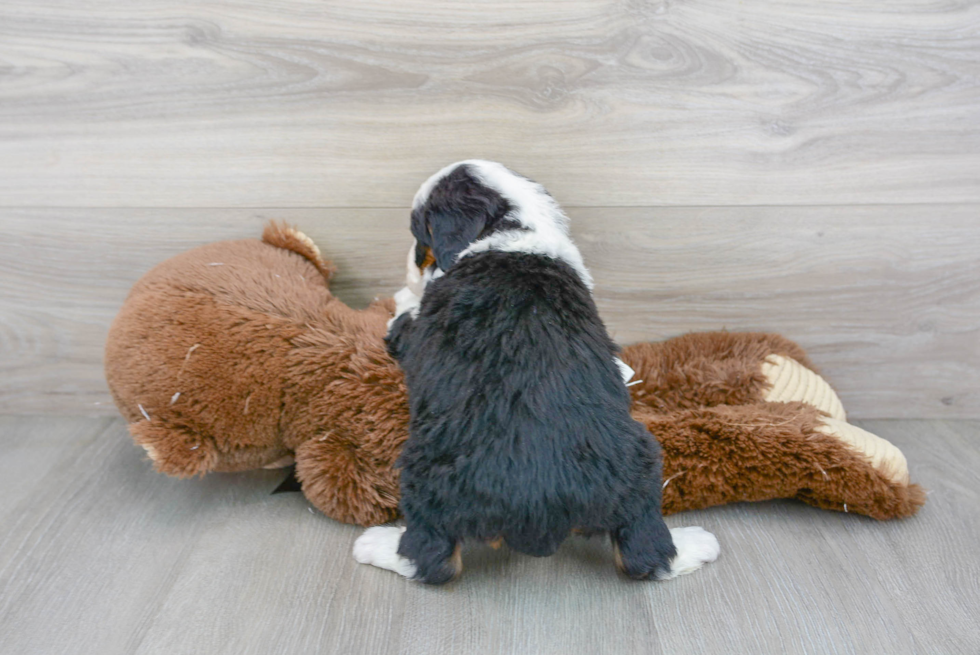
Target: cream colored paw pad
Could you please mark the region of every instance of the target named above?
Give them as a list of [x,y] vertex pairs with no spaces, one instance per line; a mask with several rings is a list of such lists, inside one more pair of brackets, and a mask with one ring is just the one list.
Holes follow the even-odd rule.
[[264,469],[276,469],[285,468],[291,466],[295,463],[295,458],[291,455],[287,455],[283,457],[262,467]]
[[762,372],[771,386],[765,397],[767,402],[802,402],[813,406],[837,420],[846,421],[846,415],[842,404],[836,393],[823,378],[793,359],[774,354],[766,358],[762,366]]
[[320,250],[313,240],[304,233],[292,227],[288,227],[285,231],[286,233],[291,235],[308,247],[315,255],[318,260],[321,260],[321,252]]
[[864,456],[874,468],[892,482],[903,486],[909,484],[909,474],[907,461],[903,453],[895,446],[886,440],[867,431],[841,420],[830,418],[822,418],[822,424],[816,428],[820,433],[837,438],[853,450],[858,452]]
[[141,444],[142,447],[147,454],[151,461],[155,462],[158,461],[159,455],[156,449],[152,446],[148,444]]

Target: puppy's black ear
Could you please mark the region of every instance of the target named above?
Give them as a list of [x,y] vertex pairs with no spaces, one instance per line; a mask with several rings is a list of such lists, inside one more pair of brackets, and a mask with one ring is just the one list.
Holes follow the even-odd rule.
[[411,231],[416,240],[415,257],[415,265],[421,268],[426,259],[431,243],[431,236],[426,218],[426,211],[422,208],[415,208],[411,213]]
[[430,249],[422,243],[417,241],[416,244],[414,259],[415,259],[415,265],[421,269],[427,258]]
[[438,267],[447,272],[461,251],[480,238],[500,228],[511,207],[509,202],[498,192],[484,185],[471,175],[466,167],[462,166],[445,178],[436,188],[430,196],[425,215],[425,227]]
[[486,216],[481,213],[468,213],[464,207],[445,207],[434,211],[429,214],[429,225],[431,229],[431,239],[432,249],[438,268],[446,272],[454,263],[458,255],[472,243],[476,241],[487,225]]

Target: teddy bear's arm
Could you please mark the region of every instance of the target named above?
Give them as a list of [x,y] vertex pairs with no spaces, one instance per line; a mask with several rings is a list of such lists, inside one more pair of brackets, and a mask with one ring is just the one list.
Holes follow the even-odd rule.
[[719,405],[740,405],[762,401],[771,384],[764,369],[767,360],[776,355],[795,363],[799,369],[815,372],[815,368],[803,350],[796,344],[778,335],[767,333],[708,332],[687,334],[666,341],[633,344],[623,348],[621,357],[635,372],[631,393],[634,402],[659,411],[669,411]]
[[925,501],[924,491],[918,486],[897,481],[867,457],[827,429],[828,418],[814,407],[799,402],[710,407],[659,414],[643,406],[634,407],[633,417],[645,425],[661,444],[664,464],[663,513],[667,514],[734,502],[794,498],[825,509],[859,513],[882,519],[912,516]]

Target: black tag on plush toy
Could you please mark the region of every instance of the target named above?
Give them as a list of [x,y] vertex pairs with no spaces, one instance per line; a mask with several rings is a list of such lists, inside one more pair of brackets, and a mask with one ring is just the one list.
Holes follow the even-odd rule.
[[296,476],[295,465],[293,465],[288,468],[287,477],[272,491],[272,495],[282,493],[297,492],[301,492],[301,484]]

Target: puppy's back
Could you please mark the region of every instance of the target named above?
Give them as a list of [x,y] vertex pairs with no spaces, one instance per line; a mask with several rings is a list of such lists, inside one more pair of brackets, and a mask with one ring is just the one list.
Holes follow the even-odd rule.
[[429,521],[458,536],[491,539],[502,535],[515,550],[538,556],[552,553],[572,528],[600,531],[624,524],[639,510],[634,499],[651,497],[657,455],[649,434],[629,416],[630,399],[613,361],[616,350],[599,317],[590,293],[570,265],[539,255],[490,251],[463,258],[427,289],[409,341],[400,345],[399,360],[406,373],[412,410],[412,433],[399,462],[402,469],[403,511],[417,520]]

